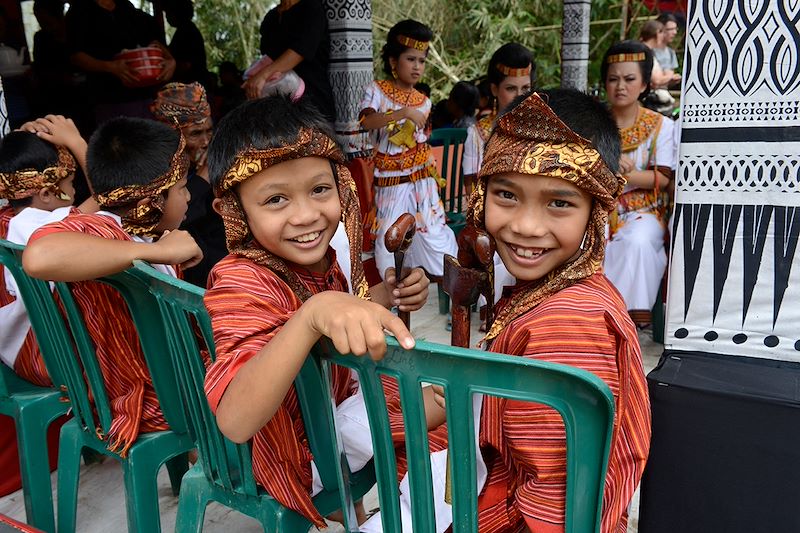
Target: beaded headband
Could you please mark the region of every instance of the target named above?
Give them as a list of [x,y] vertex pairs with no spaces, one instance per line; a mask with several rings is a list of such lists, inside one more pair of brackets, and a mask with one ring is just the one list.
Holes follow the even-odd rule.
[[[186,175],[189,167],[189,160],[184,151],[186,144],[185,137],[181,135],[178,147],[171,161],[169,169],[151,182],[144,185],[130,185],[119,187],[103,193],[95,193],[95,199],[102,208],[117,207],[132,204],[136,204],[121,217],[123,228],[126,232],[136,235],[153,237],[158,236],[155,230],[161,219],[166,204],[166,200],[163,193],[171,188]],[[142,199],[150,200],[139,204]]]
[[644,61],[646,58],[646,54],[643,52],[637,52],[635,53],[631,53],[619,54],[611,55],[606,58],[606,64],[618,63],[625,62],[635,62]]
[[73,174],[76,169],[76,161],[70,152],[62,146],[57,146],[58,158],[55,166],[48,167],[41,171],[33,169],[25,169],[7,173],[0,173],[0,198],[11,200],[18,200],[34,196],[40,189],[48,189],[52,191],[62,200],[70,200],[72,199],[57,187],[59,182]]
[[506,77],[522,77],[524,76],[529,77],[531,72],[531,65],[525,66],[527,67],[517,68],[509,67],[505,65],[501,64],[497,64],[496,69]]
[[423,52],[427,51],[429,46],[429,42],[421,41],[402,35],[398,35],[397,40],[400,44],[408,48],[412,48]]

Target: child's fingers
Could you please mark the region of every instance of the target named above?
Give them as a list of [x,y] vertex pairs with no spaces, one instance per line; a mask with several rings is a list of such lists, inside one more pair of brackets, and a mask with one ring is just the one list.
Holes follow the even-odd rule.
[[383,358],[386,352],[386,343],[384,331],[379,322],[375,321],[373,317],[370,317],[363,325],[363,333],[366,344],[366,349],[372,359],[377,361]]
[[381,327],[391,333],[405,349],[412,349],[416,343],[403,322],[399,317],[384,309],[380,314]]
[[387,285],[391,287],[396,284],[396,280],[395,271],[394,267],[390,267],[385,270],[384,277],[384,281]]
[[349,352],[358,356],[363,356],[367,351],[367,345],[364,336],[364,324],[359,323],[346,328],[347,343],[349,347]]

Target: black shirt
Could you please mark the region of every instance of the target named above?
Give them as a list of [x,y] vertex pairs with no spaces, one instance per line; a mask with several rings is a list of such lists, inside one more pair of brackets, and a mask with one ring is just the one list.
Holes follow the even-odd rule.
[[[173,80],[185,83],[198,82],[205,84],[208,78],[207,61],[203,36],[195,24],[190,21],[176,28],[168,49],[178,65]],[[189,67],[187,71],[183,71],[182,67],[188,63]]]
[[212,203],[214,196],[210,184],[203,178],[193,171],[188,174],[187,187],[191,196],[188,206],[185,219],[179,228],[190,233],[203,252],[203,258],[199,264],[189,269],[184,270],[183,275],[184,280],[204,288],[206,287],[208,275],[215,264],[228,254],[223,221],[219,215],[213,210]]
[[267,13],[260,27],[261,39],[260,52],[275,60],[289,48],[303,57],[303,61],[294,68],[295,72],[302,78],[306,85],[305,94],[332,123],[335,117],[335,109],[332,89],[328,77],[329,53],[329,39],[327,19],[321,0],[302,0],[281,14],[276,7]]
[[[78,0],[72,4],[66,16],[67,42],[71,53],[83,52],[98,60],[109,61],[124,49],[132,49],[145,46],[158,39],[158,29],[154,18],[133,6],[128,0],[117,0],[114,11],[109,11],[99,6],[92,0]],[[135,101],[147,98],[154,94],[156,88],[127,88],[113,74],[94,72],[87,72],[87,79],[92,95],[97,101],[114,103]]]

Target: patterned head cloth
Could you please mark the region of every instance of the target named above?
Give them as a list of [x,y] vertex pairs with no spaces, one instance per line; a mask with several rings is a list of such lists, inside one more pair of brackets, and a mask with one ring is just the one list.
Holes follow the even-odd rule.
[[171,125],[177,122],[179,127],[191,124],[200,124],[210,119],[210,110],[204,87],[198,83],[194,82],[189,84],[177,83],[167,84],[163,89],[159,91],[155,100],[151,106],[151,111],[157,120]]
[[608,168],[591,142],[576,134],[564,124],[538,94],[532,94],[515,108],[498,119],[494,130],[486,145],[483,164],[480,170],[478,183],[471,197],[467,216],[468,222],[481,229],[485,229],[485,202],[488,179],[495,174],[513,172],[535,176],[556,177],[567,181],[590,194],[594,199],[581,255],[574,260],[560,266],[525,290],[516,292],[509,303],[499,313],[484,340],[492,340],[515,318],[534,307],[553,294],[602,269],[605,245],[605,229],[609,211],[615,207],[616,199],[624,187],[624,179]]
[[[178,147],[166,172],[149,183],[142,185],[130,185],[119,187],[103,193],[97,193],[93,196],[102,208],[108,208],[133,205],[121,218],[124,230],[130,234],[156,238],[158,234],[155,230],[162,217],[166,202],[166,192],[186,175],[189,167],[189,159],[184,150],[187,143],[181,134]],[[149,200],[140,204],[140,200]]]
[[70,200],[72,199],[57,186],[59,182],[75,173],[76,167],[76,162],[73,156],[65,147],[57,147],[58,155],[57,164],[40,171],[33,169],[24,169],[8,173],[0,173],[0,197],[9,200],[19,200],[34,196],[42,189],[49,189],[62,200]]
[[357,189],[339,148],[335,141],[319,130],[302,128],[293,144],[275,148],[261,149],[248,149],[238,153],[232,166],[215,186],[215,195],[222,200],[221,213],[225,228],[228,251],[246,257],[278,274],[303,302],[312,295],[299,278],[288,266],[283,259],[264,249],[253,239],[235,187],[255,174],[281,162],[313,156],[329,159],[335,171],[343,221],[350,246],[350,260],[352,265],[351,286],[355,295],[365,300],[370,296],[361,258],[362,228]]

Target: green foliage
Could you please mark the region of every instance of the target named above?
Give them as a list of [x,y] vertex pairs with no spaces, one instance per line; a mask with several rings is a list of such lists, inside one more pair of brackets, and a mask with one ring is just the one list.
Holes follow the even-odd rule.
[[[445,98],[453,84],[459,80],[474,80],[485,75],[489,60],[496,49],[508,42],[518,42],[532,49],[537,66],[539,87],[550,87],[560,85],[561,26],[563,13],[563,3],[551,0],[471,0],[467,2],[456,0],[372,0],[376,78],[383,77],[380,59],[380,51],[390,27],[396,22],[406,18],[413,18],[430,26],[434,33],[434,41],[430,51],[424,81],[432,85],[434,101]],[[599,64],[606,49],[620,38],[622,0],[593,0],[591,8],[589,85],[597,83],[599,76]],[[650,16],[642,2],[630,2],[629,18]],[[638,25],[634,22],[634,30],[638,32]]]
[[261,22],[268,10],[277,5],[277,0],[209,0],[195,3],[195,23],[204,37],[210,70],[215,71],[218,64],[224,61],[232,61],[242,70],[259,57],[260,36],[259,31]]
[[[424,80],[433,88],[433,101],[444,98],[457,80],[474,80],[485,75],[489,60],[494,51],[507,42],[519,42],[533,51],[538,71],[538,86],[543,87],[557,86],[560,82],[561,25],[563,12],[562,2],[550,0],[386,0],[372,0],[375,68],[376,78],[383,78],[380,52],[389,28],[396,22],[406,18],[413,18],[431,26],[435,35]],[[221,61],[232,61],[240,68],[244,68],[259,56],[259,26],[266,12],[277,4],[279,0],[206,0],[196,3],[196,23],[205,38],[209,69],[214,70]],[[598,84],[600,59],[608,46],[619,39],[622,0],[593,0],[591,4],[591,19],[589,85]],[[642,2],[630,1],[628,18],[634,21],[626,30],[628,36],[636,36],[642,20],[650,16]]]

